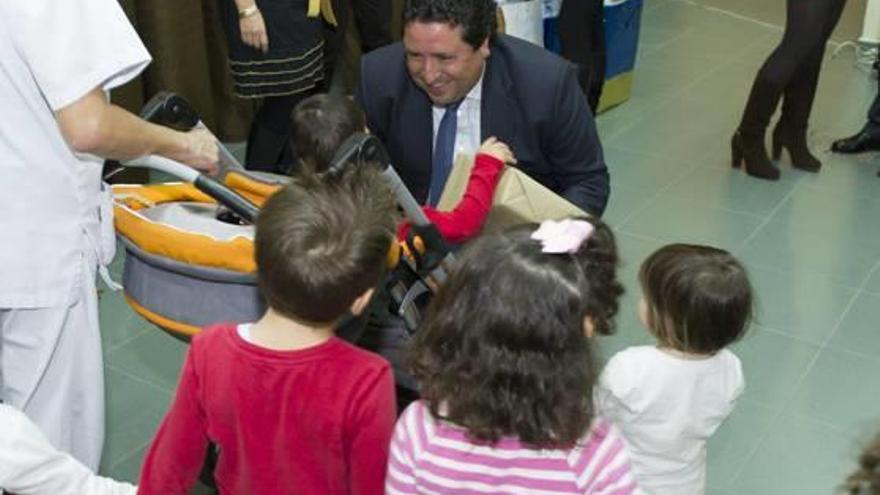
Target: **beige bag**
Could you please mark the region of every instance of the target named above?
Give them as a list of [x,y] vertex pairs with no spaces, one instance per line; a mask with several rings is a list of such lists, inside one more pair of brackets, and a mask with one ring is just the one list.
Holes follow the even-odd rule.
[[[527,223],[538,223],[550,219],[554,220],[574,216],[588,216],[584,211],[556,194],[523,172],[513,167],[505,167],[494,195],[492,209],[482,232],[496,232],[512,226]],[[458,155],[438,205],[438,210],[451,211],[463,197],[473,165],[473,156]]]

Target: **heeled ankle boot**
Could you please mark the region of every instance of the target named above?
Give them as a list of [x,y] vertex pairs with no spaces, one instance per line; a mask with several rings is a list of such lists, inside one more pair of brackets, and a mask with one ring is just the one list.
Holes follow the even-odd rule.
[[772,163],[767,153],[763,140],[763,136],[759,136],[744,133],[739,129],[734,135],[731,141],[732,157],[732,168],[738,168],[742,163],[747,174],[759,178],[767,180],[778,180],[780,176],[780,171]]
[[780,120],[774,129],[772,136],[772,156],[774,160],[778,160],[781,156],[783,147],[787,150],[793,167],[810,172],[818,172],[823,164],[810,152],[806,138],[806,128],[797,129],[787,123],[783,120]]

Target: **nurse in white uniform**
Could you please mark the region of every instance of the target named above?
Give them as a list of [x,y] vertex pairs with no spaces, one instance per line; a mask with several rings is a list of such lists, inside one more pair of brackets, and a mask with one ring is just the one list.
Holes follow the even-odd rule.
[[25,413],[39,426],[54,446],[69,453],[93,470],[98,469],[104,437],[104,381],[95,284],[96,270],[113,257],[112,214],[101,180],[102,157],[125,160],[144,154],[160,154],[208,171],[216,167],[217,149],[213,136],[204,131],[181,133],[150,124],[109,103],[105,92],[134,78],[150,61],[149,55],[116,0],[0,0],[0,399]]

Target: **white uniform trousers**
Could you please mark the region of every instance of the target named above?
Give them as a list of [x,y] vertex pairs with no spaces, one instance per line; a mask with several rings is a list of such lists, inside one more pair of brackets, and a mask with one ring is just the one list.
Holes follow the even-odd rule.
[[70,454],[93,471],[99,468],[104,439],[105,418],[104,413],[104,375],[95,278],[97,264],[91,252],[83,258],[80,274],[83,280],[67,306],[32,309],[0,309],[0,397],[6,403],[22,411],[35,422],[55,447]]

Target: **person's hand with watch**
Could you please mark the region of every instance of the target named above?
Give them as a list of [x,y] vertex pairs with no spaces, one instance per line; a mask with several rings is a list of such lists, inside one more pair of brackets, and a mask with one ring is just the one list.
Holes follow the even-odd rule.
[[234,0],[239,13],[239,24],[241,36],[243,43],[263,53],[267,53],[269,42],[265,22],[257,5],[253,0]]

